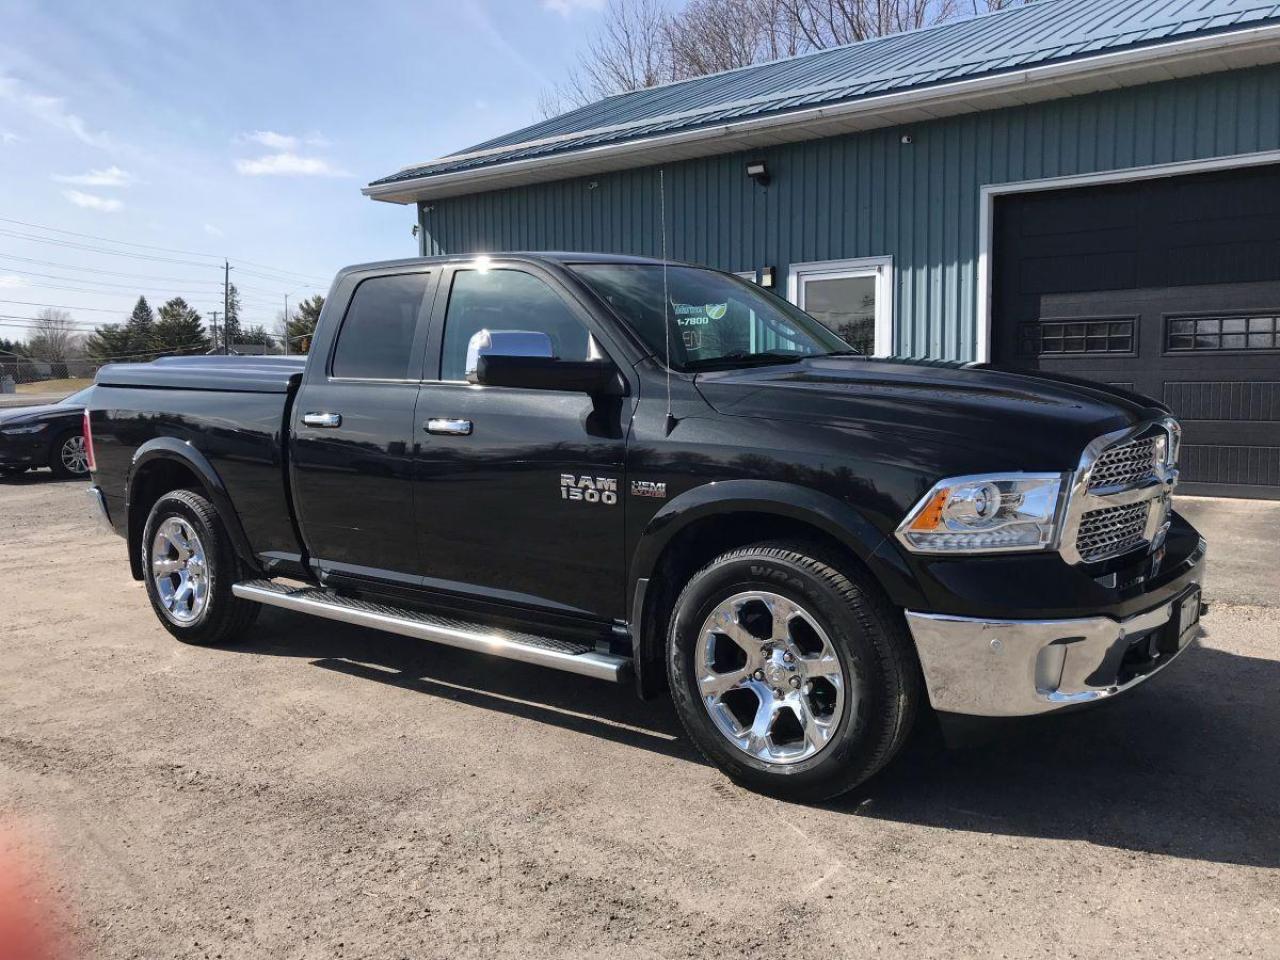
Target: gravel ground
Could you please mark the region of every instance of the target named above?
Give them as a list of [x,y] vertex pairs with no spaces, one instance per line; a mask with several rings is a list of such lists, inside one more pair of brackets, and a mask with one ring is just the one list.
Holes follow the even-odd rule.
[[244,645],[218,650],[183,647],[160,628],[127,570],[121,541],[89,524],[82,484],[33,478],[0,484],[0,606],[5,662],[0,674],[0,821],[0,856],[22,854],[42,862],[55,919],[87,956],[108,958],[693,957],[1280,957],[1280,619],[1275,608],[1217,602],[1206,622],[1210,637],[1161,678],[1103,709],[1006,728],[982,745],[902,762],[859,794],[822,808],[788,805],[739,790],[692,753],[665,702],[642,704],[610,685],[268,610]]

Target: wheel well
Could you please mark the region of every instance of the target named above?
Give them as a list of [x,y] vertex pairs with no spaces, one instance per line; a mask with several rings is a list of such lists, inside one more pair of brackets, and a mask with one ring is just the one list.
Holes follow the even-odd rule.
[[740,511],[720,514],[694,521],[679,531],[664,548],[655,565],[645,595],[640,635],[636,640],[642,698],[651,698],[666,688],[665,645],[668,626],[677,596],[693,574],[721,554],[756,543],[782,539],[803,541],[844,570],[859,569],[874,580],[869,568],[846,544],[817,526],[795,518],[760,512]]
[[128,508],[128,547],[131,571],[135,580],[142,580],[140,549],[142,532],[151,508],[161,496],[173,490],[184,489],[196,491],[207,497],[208,491],[195,471],[178,460],[159,457],[144,464],[131,484]]

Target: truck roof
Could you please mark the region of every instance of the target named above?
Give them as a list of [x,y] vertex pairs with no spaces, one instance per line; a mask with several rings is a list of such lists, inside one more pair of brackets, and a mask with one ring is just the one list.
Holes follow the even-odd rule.
[[[481,257],[489,257],[496,260],[549,263],[560,265],[571,263],[604,263],[661,265],[662,259],[611,253],[558,251],[507,251],[495,253],[478,252],[474,253],[397,259],[349,265],[338,272],[339,277],[349,273],[427,264],[443,264],[472,262]],[[667,260],[668,265],[686,265],[681,261]]]

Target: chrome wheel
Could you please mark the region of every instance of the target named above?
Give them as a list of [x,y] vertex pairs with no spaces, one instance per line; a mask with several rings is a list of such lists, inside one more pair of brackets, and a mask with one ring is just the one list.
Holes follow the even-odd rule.
[[209,578],[204,548],[190,523],[180,517],[172,516],[164,520],[157,529],[152,542],[150,556],[152,577],[164,614],[176,624],[186,625],[198,620],[208,603]]
[[74,435],[63,442],[60,452],[60,460],[64,468],[71,474],[82,475],[89,471],[88,458],[85,440],[82,435]]
[[694,653],[697,686],[704,705],[719,732],[740,751],[769,764],[792,764],[811,758],[828,745],[845,710],[849,686],[833,643],[815,618],[795,602],[773,592],[753,591],[732,595],[713,610],[701,627]]

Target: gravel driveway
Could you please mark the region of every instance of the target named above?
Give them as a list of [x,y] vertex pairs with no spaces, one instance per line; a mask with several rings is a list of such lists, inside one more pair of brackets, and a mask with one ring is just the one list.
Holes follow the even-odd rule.
[[665,702],[642,704],[612,685],[268,610],[246,643],[231,650],[184,647],[162,631],[128,572],[122,542],[90,523],[83,485],[35,477],[0,484],[0,819],[10,825],[0,853],[42,858],[56,917],[91,958],[750,957],[1280,957],[1280,617],[1276,608],[1215,603],[1204,646],[1127,699],[1094,711],[1009,728],[985,744],[937,756],[920,751],[854,796],[823,808],[788,805],[739,790],[695,756]]

